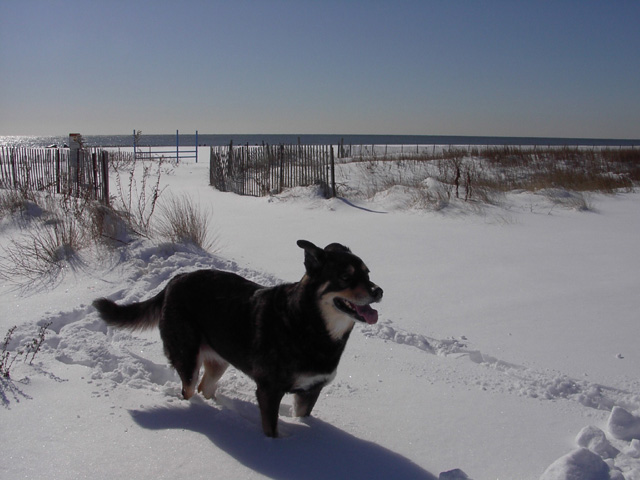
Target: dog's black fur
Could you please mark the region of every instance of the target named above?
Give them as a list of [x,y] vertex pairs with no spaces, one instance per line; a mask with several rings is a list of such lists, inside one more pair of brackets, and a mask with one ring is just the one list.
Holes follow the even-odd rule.
[[285,393],[294,393],[294,412],[297,417],[310,415],[321,390],[333,377],[355,321],[374,323],[378,314],[368,304],[382,300],[382,288],[370,282],[366,265],[346,247],[334,243],[323,249],[301,239],[297,244],[305,250],[305,274],[300,282],[266,288],[232,273],[213,270],[202,270],[176,276],[154,297],[143,302],[122,306],[103,298],[92,303],[110,326],[137,329],[159,327],[166,355],[181,377],[184,398],[189,399],[195,392],[201,364],[206,368],[198,389],[207,399],[214,396],[217,382],[230,363],[256,381],[263,431],[267,436],[276,437],[279,405]]

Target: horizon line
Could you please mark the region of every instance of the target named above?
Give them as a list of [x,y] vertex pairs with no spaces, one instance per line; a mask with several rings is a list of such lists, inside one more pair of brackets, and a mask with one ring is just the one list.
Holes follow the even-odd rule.
[[[536,139],[581,140],[603,140],[640,141],[640,137],[636,138],[593,136],[557,136],[535,135],[490,135],[484,134],[480,135],[462,134],[419,134],[409,133],[405,134],[391,133],[388,134],[384,133],[266,133],[262,132],[256,133],[201,133],[197,130],[190,132],[179,132],[180,136],[190,135],[207,136],[294,136],[302,137],[304,136],[361,137],[437,137],[460,138],[475,138]],[[72,132],[64,134],[18,134],[0,135],[0,137],[66,137],[73,133],[82,133],[80,135],[94,137],[133,136],[133,133],[91,133]],[[175,133],[146,133],[142,132],[142,136],[175,136]]]

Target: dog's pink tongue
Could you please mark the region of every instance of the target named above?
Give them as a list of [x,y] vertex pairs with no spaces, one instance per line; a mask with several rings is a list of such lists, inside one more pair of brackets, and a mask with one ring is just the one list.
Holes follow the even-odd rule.
[[361,305],[363,306],[356,305],[356,310],[358,314],[365,319],[366,323],[371,324],[375,324],[378,319],[378,312],[374,309],[367,305]]

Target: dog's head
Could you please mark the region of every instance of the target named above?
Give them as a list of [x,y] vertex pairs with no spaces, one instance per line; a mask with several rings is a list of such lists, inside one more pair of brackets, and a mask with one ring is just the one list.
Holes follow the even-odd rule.
[[305,240],[298,240],[297,245],[305,250],[305,258],[304,262],[306,270],[304,281],[309,282],[316,288],[318,304],[331,336],[335,338],[339,338],[352,328],[355,321],[372,324],[377,322],[378,314],[369,304],[381,301],[384,291],[369,279],[369,270],[362,260],[351,252],[347,247],[337,243],[333,243],[322,249]]

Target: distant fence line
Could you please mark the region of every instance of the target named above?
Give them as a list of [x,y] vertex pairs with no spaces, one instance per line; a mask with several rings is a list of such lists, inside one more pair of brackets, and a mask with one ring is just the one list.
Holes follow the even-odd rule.
[[176,130],[176,137],[175,149],[167,150],[162,150],[152,149],[149,145],[147,151],[143,150],[144,147],[140,145],[141,132],[137,132],[134,129],[133,134],[133,150],[134,160],[152,160],[160,156],[166,158],[175,159],[176,163],[179,163],[181,159],[195,158],[195,163],[198,163],[198,131],[195,132],[195,142],[194,146],[186,148],[180,145],[180,140],[179,131]]
[[418,156],[426,160],[431,158],[435,159],[447,156],[454,152],[463,152],[468,155],[479,156],[486,152],[493,152],[497,150],[510,151],[528,151],[532,152],[562,150],[581,151],[624,150],[628,149],[633,150],[638,147],[633,145],[628,146],[620,145],[609,146],[556,144],[498,144],[494,145],[486,144],[479,145],[471,144],[368,144],[349,144],[341,143],[336,146],[336,159],[344,159],[348,161],[377,158],[414,158]]
[[227,146],[210,146],[210,184],[221,191],[253,196],[263,196],[275,193],[281,193],[284,189],[299,186],[319,185],[325,197],[335,196],[335,183],[333,147],[326,145],[289,145],[235,146],[231,144]]
[[73,156],[69,148],[37,148],[11,147],[1,146],[0,151],[0,187],[18,189],[30,191],[46,191],[51,193],[66,194],[76,196],[85,196],[105,203],[109,202],[108,151],[97,148],[75,150]]
[[[498,152],[522,151],[567,150],[568,146],[549,146],[533,145],[529,146],[423,145],[347,145],[343,143],[336,145],[303,145],[299,144],[279,145],[245,145],[235,146],[231,142],[228,146],[210,146],[210,184],[221,191],[252,196],[262,196],[281,193],[284,189],[299,186],[320,185],[326,198],[335,196],[335,162],[404,159],[431,160],[469,154],[473,155],[492,154]],[[581,151],[597,150],[595,146],[575,147]],[[334,147],[338,150],[334,159]]]

